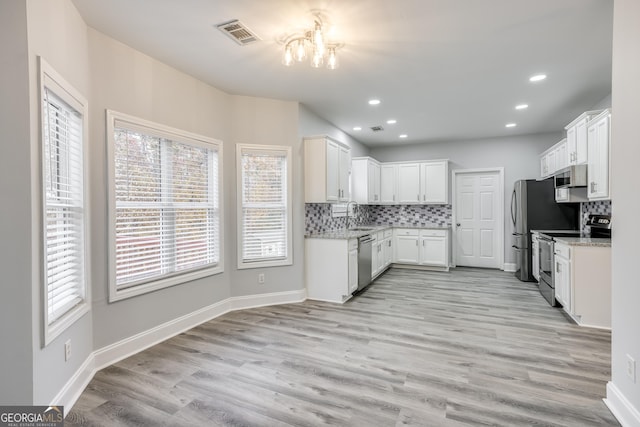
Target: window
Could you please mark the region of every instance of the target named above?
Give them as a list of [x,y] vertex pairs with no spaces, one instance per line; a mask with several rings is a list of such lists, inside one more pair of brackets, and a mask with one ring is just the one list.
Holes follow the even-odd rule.
[[238,194],[238,211],[240,216],[238,224],[238,268],[247,268],[288,265],[292,264],[292,228],[291,221],[292,215],[291,192],[291,147],[248,145],[237,145]]
[[110,186],[109,191],[110,209],[110,302],[222,272],[221,239],[221,212],[220,201],[222,144],[218,141],[114,112],[107,111]]
[[40,57],[40,71],[42,110],[42,161],[43,229],[44,293],[45,297],[44,312],[44,341],[46,345],[90,309],[87,284],[88,270],[87,217],[85,203],[85,164],[86,100]]

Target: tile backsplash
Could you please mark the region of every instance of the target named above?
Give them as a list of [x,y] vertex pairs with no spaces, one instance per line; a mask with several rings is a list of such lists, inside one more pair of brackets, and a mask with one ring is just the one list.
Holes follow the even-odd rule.
[[612,210],[611,205],[611,201],[590,201],[592,202],[581,203],[581,233],[589,233],[589,228],[586,224],[589,215],[594,214],[611,215]]
[[[331,204],[314,203],[310,204],[305,204],[305,235],[330,232],[346,228],[347,217],[332,217],[332,211]],[[359,225],[372,223],[370,208],[368,205],[354,205],[354,215],[349,217],[349,226],[351,227]]]
[[[349,220],[349,227],[366,224],[402,226],[451,226],[451,205],[355,205],[354,214]],[[305,231],[306,235],[329,232],[346,228],[346,217],[332,217],[331,204],[317,204],[305,204]]]

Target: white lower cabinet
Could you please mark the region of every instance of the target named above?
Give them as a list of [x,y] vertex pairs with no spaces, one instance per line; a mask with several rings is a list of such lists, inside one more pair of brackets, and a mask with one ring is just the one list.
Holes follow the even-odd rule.
[[540,279],[540,275],[539,268],[540,265],[539,260],[540,260],[539,253],[539,243],[538,238],[539,238],[537,233],[532,233],[531,241],[532,241],[531,249],[532,263],[532,274],[537,281],[541,280]]
[[449,265],[449,235],[448,230],[420,229],[407,229],[399,228],[394,230],[395,251],[394,262],[400,264],[440,267],[448,269]]
[[556,242],[554,258],[554,277],[556,300],[562,304],[565,311],[580,325],[607,329],[611,329],[611,248],[602,246],[570,246],[561,242]]
[[342,303],[349,299],[357,288],[358,280],[358,240],[311,238],[305,238],[305,282],[309,299]]
[[571,298],[571,250],[569,246],[558,242],[555,244],[554,261],[554,270],[555,298],[563,307],[567,313],[572,313]]
[[421,231],[421,245],[420,264],[447,267],[448,265],[448,259],[447,235],[446,231],[436,230]]
[[374,240],[372,247],[372,279],[384,272],[391,263],[392,243],[392,229],[384,230],[373,234]]

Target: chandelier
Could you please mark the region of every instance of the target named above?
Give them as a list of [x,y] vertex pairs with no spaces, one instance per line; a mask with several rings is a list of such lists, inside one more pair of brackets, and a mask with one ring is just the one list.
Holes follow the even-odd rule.
[[303,62],[305,59],[310,58],[310,65],[315,68],[322,67],[326,62],[326,67],[331,70],[338,68],[338,59],[336,51],[343,45],[335,43],[328,43],[323,30],[323,22],[318,13],[314,15],[314,28],[298,33],[286,37],[284,41],[284,47],[282,63],[286,66],[291,66],[298,62]]

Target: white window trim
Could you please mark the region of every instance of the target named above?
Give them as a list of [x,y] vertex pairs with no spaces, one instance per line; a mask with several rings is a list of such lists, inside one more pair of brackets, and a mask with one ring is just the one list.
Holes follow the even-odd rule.
[[[224,222],[223,145],[222,141],[139,118],[129,115],[106,109],[107,153],[108,193],[108,229],[109,261],[108,265],[109,275],[109,302],[114,302],[213,275],[222,273],[224,269]],[[115,175],[115,150],[114,133],[116,120],[130,124],[130,129],[142,129],[146,132],[150,130],[156,135],[178,141],[187,139],[191,142],[196,142],[207,148],[217,147],[218,155],[218,182],[219,234],[219,261],[217,265],[181,273],[136,285],[129,288],[118,290],[116,280],[116,244],[115,187],[113,183]]]
[[[90,267],[90,248],[89,219],[91,215],[89,211],[88,172],[88,103],[84,96],[71,85],[42,58],[38,56],[39,70],[39,98],[40,132],[41,150],[44,146],[44,116],[42,106],[46,87],[59,97],[82,113],[83,174],[83,224],[84,266],[83,301],[49,325],[48,300],[47,271],[45,260],[46,254],[45,248],[47,243],[46,233],[47,219],[44,210],[46,204],[45,177],[43,172],[41,174],[41,203],[40,213],[41,217],[40,232],[42,244],[40,251],[42,269],[43,327],[43,347],[49,344],[64,331],[91,310],[91,289],[88,285],[91,276]],[[45,169],[43,153],[40,155],[41,171]]]
[[[237,233],[237,269],[246,269],[272,267],[293,265],[293,192],[292,185],[293,181],[292,164],[292,150],[290,146],[261,145],[257,144],[236,144],[236,185]],[[287,219],[287,257],[282,259],[261,261],[243,262],[243,253],[242,204],[242,154],[244,149],[252,151],[260,151],[286,153],[287,169],[287,205],[286,209]]]

